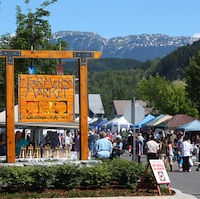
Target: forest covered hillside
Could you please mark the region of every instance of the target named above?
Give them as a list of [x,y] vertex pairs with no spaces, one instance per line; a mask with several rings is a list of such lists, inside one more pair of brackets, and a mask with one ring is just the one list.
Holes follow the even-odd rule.
[[[105,110],[107,116],[109,116],[111,110],[112,100],[120,100],[131,99],[134,95],[137,99],[137,89],[136,91],[137,84],[143,77],[147,77],[150,75],[156,76],[154,75],[157,73],[171,81],[184,78],[183,77],[185,69],[189,64],[189,62],[192,56],[196,56],[200,48],[200,40],[190,45],[185,46],[179,48],[162,59],[150,60],[146,62],[141,62],[136,60],[130,59],[106,58],[102,58],[94,60],[89,60],[88,65],[88,81],[89,93],[100,93],[101,95]],[[75,74],[78,78],[78,66],[76,61],[69,61],[64,63],[65,71],[68,74]]]
[[[156,67],[152,70],[151,74],[154,75],[157,73],[161,76],[163,76],[170,80],[171,81],[184,78],[184,72],[187,66],[189,66],[189,62],[192,57],[197,55],[200,50],[200,41],[196,41],[198,42],[195,42],[191,45],[189,45],[182,47],[179,48],[160,60],[156,65]],[[148,68],[147,66],[146,69]]]

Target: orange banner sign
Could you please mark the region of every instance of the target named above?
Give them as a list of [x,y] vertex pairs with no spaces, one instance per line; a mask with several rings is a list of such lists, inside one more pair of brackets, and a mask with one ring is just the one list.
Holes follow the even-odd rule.
[[18,90],[19,112],[19,122],[74,122],[75,120],[75,76],[57,75],[19,75],[18,78],[19,83],[18,84]]

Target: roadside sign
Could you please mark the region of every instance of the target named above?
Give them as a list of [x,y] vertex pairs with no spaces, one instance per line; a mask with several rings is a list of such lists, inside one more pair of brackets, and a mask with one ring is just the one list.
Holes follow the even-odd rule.
[[157,184],[169,184],[171,183],[168,175],[164,164],[163,161],[158,159],[159,160],[149,160],[150,164],[151,167],[156,180]]

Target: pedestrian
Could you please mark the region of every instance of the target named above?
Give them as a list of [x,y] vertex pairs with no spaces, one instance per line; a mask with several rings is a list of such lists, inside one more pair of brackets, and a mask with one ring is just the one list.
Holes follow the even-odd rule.
[[178,150],[181,151],[183,139],[185,136],[185,132],[183,133],[184,132],[180,132],[178,135]]
[[5,132],[1,132],[0,137],[0,156],[2,156],[6,155],[6,140],[7,142],[6,137],[6,133]]
[[143,148],[142,143],[138,135],[136,138],[136,152],[138,163],[142,162],[141,161],[142,149],[142,146]]
[[95,142],[99,139],[97,138],[99,138],[97,133],[96,133],[94,129],[93,129],[89,131],[88,143],[89,147],[89,152],[91,154],[89,154],[91,158],[93,155],[93,150]]
[[173,165],[174,154],[173,150],[172,141],[170,140],[168,140],[168,151],[167,149],[168,153],[167,151],[169,165],[170,167],[170,171],[173,172],[174,170],[174,163]]
[[183,160],[182,155],[180,150],[178,150],[177,155],[177,159],[179,170],[179,171],[183,171],[182,164],[183,166]]
[[160,142],[159,145],[159,158],[163,161],[165,166],[166,166],[167,160],[167,154],[168,146],[167,139],[164,137],[163,137]]
[[146,142],[148,143],[145,144],[145,152],[147,156],[147,161],[148,163],[150,159],[158,159],[158,156],[159,144],[155,141],[154,134],[151,134],[150,136],[150,140]]
[[95,142],[93,150],[94,157],[101,158],[110,158],[110,157],[112,153],[112,143],[107,139],[106,134],[103,130],[99,135],[100,135],[100,139]]
[[[172,149],[175,156],[176,152],[175,150],[177,149],[178,151],[178,140],[176,139],[177,137],[175,133],[174,134],[174,130],[170,130],[169,140],[171,140]],[[177,141],[177,146],[175,146],[175,144]]]
[[173,149],[174,155],[174,160],[175,162],[177,158],[178,148],[178,137],[176,137],[174,141]]
[[80,134],[78,130],[75,131],[74,143],[75,149],[77,153],[77,158],[80,159],[80,147],[81,149],[80,140]]
[[189,160],[190,155],[191,151],[191,145],[188,141],[188,137],[186,135],[183,139],[182,145],[181,146],[181,150],[183,158],[183,172],[187,171],[188,173],[190,169]]
[[119,135],[117,135],[116,138],[116,145],[113,149],[113,156],[116,158],[120,158],[123,153],[123,148],[122,137]]
[[140,142],[141,140],[142,145],[141,154],[143,154],[144,144],[144,136],[143,138],[142,133],[139,133],[139,137],[138,135]]
[[71,133],[68,129],[66,132],[65,139],[65,144],[64,148],[66,153],[66,157],[70,158],[70,152],[72,148],[72,144],[73,142],[72,138]]
[[129,155],[130,157],[133,153],[133,132],[131,131],[129,131],[128,136],[127,143],[128,141],[128,147]]
[[23,146],[28,146],[29,143],[28,142],[25,138],[22,137],[22,132],[21,131],[17,131],[15,135],[16,147],[15,149],[16,155],[17,156],[19,157],[21,148]]

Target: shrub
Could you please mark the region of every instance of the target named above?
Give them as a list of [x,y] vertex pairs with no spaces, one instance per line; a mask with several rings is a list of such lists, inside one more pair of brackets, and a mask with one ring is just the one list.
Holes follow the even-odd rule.
[[55,171],[55,175],[53,184],[54,188],[65,189],[69,189],[76,188],[80,187],[80,184],[82,179],[82,175],[81,175],[79,166],[72,164],[66,164],[62,165],[58,165],[54,166],[53,167]]
[[104,163],[98,163],[97,165],[90,167],[85,167],[81,169],[81,173],[83,177],[81,184],[83,186],[99,187],[101,186],[108,185],[112,178],[111,179],[112,172],[109,167],[108,164]]
[[110,166],[112,171],[112,180],[116,182],[118,182],[119,185],[122,185],[127,186],[132,188],[134,183],[135,183],[140,179],[143,172],[145,168],[144,167],[141,163],[137,163],[125,160],[126,159],[114,159],[114,160],[110,162]]
[[[71,189],[85,187],[94,188],[98,188],[102,186],[111,185],[115,184],[129,188],[133,188],[137,181],[141,178],[143,173],[145,169],[145,165],[138,163],[133,162],[123,159],[112,159],[114,160],[104,161],[95,165],[88,165],[84,167],[80,167],[79,165],[72,164],[68,164],[48,166],[37,166],[15,167],[1,167],[0,172],[0,185],[9,187],[19,192],[26,191],[42,191],[46,189],[52,188],[57,189]],[[149,169],[146,176],[145,181],[151,181],[153,176],[151,170]]]
[[37,167],[32,167],[35,169],[31,170],[30,175],[34,180],[29,188],[30,190],[42,191],[49,188],[53,187],[53,183],[55,179],[55,171],[53,167],[54,166],[46,166],[48,167],[40,166],[35,166]]
[[28,190],[31,186],[34,180],[35,179],[31,177],[30,172],[35,170],[34,167],[8,167],[2,168],[1,166],[1,173],[2,181],[2,185],[4,185],[13,189],[17,188],[19,192]]

